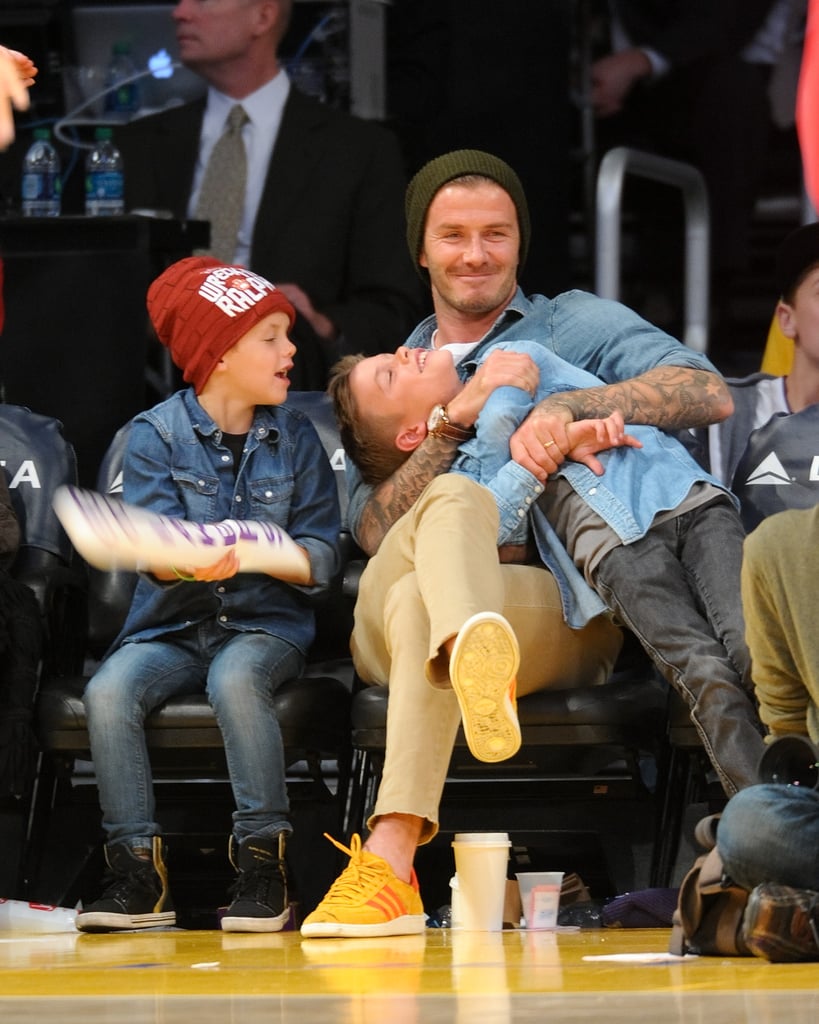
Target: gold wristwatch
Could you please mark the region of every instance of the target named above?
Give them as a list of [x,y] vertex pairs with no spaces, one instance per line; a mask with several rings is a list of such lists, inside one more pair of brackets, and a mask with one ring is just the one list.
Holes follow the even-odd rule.
[[463,427],[453,423],[448,417],[446,407],[439,404],[434,407],[427,421],[428,434],[434,437],[443,437],[460,442],[467,441],[475,435],[475,427]]

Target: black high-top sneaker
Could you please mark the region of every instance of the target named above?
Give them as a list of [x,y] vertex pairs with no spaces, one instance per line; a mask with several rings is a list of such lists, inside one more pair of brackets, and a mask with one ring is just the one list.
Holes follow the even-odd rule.
[[285,832],[271,837],[250,836],[238,843],[231,835],[229,849],[230,861],[239,873],[230,890],[232,901],[221,922],[222,930],[237,932],[279,932],[288,920],[289,904],[285,856]]
[[153,837],[150,860],[137,856],[125,842],[106,846],[105,853],[108,870],[103,878],[101,896],[77,914],[76,926],[79,930],[95,932],[141,929],[175,925],[176,917],[168,887],[168,881],[162,841],[160,837]]

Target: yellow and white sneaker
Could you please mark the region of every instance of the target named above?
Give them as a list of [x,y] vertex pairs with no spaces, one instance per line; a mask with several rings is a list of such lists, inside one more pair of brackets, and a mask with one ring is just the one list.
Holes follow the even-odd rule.
[[415,934],[422,933],[427,925],[414,870],[409,884],[398,879],[387,861],[376,855],[362,849],[360,835],[352,836],[350,849],[326,835],[337,848],[350,855],[350,861],[316,909],[304,919],[300,934],[310,938],[333,937],[370,937]]
[[481,612],[468,619],[457,635],[450,659],[449,673],[452,686],[458,698],[466,740],[473,755],[482,762],[498,762],[513,756],[520,748],[521,736],[516,707],[516,677],[520,661],[519,646],[511,626],[503,616],[493,612]]

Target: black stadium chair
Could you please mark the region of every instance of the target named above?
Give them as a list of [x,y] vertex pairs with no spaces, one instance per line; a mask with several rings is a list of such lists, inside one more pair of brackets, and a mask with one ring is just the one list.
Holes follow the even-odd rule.
[[31,609],[40,619],[38,648],[29,653],[15,647],[4,652],[0,680],[0,756],[2,767],[3,813],[10,817],[4,836],[2,855],[5,895],[22,895],[27,867],[24,851],[30,805],[36,785],[38,753],[34,725],[36,695],[42,678],[60,671],[77,669],[82,660],[85,625],[85,570],[74,555],[70,544],[50,505],[57,486],[77,482],[77,468],[74,450],[64,437],[60,421],[12,404],[0,404],[0,464],[5,474],[12,503],[21,528],[21,543],[10,572],[15,581],[25,584],[34,595]]

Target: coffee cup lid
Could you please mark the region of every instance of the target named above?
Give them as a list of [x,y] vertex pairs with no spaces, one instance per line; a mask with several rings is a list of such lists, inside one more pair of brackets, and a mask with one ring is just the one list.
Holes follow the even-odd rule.
[[478,845],[493,845],[502,844],[511,845],[508,833],[504,832],[472,832],[468,833],[455,833],[453,842]]

